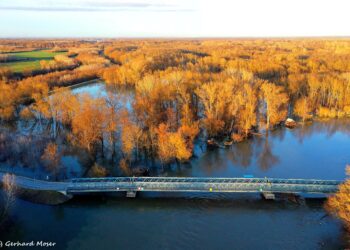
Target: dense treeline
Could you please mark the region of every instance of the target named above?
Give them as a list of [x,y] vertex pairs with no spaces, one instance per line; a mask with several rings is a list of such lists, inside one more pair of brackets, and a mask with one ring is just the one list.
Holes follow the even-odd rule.
[[[326,210],[331,214],[334,215],[343,221],[346,230],[349,235],[350,231],[350,181],[349,179],[339,186],[339,188],[338,192],[334,195],[329,197],[325,205]],[[350,176],[350,166],[348,165],[346,169],[346,172],[347,176]],[[347,240],[347,244],[350,245],[350,239],[348,234]]]
[[[2,120],[13,120],[20,116],[25,119],[44,120],[51,124],[53,142],[61,131],[65,131],[65,143],[84,149],[89,156],[92,163],[101,158],[120,162],[120,166],[126,175],[130,173],[129,167],[142,160],[157,159],[163,165],[173,162],[183,162],[189,160],[193,154],[194,142],[198,135],[203,135],[211,141],[225,139],[227,143],[242,140],[259,131],[273,129],[290,117],[304,122],[315,117],[342,117],[350,115],[350,66],[348,62],[350,57],[350,41],[345,39],[337,40],[306,39],[302,40],[262,40],[143,40],[82,42],[80,48],[74,40],[69,49],[66,42],[61,48],[68,49],[71,56],[59,56],[55,61],[76,65],[74,69],[62,70],[46,61],[42,66],[53,72],[16,80],[6,75],[0,84],[0,116]],[[50,91],[58,87],[63,87],[98,77],[103,78],[110,89],[128,89],[135,93],[130,108],[120,107],[120,96],[112,90],[107,97],[96,98],[72,95],[68,89],[56,90],[56,94],[48,98]],[[43,159],[59,156],[59,149],[50,143],[43,153]],[[93,169],[100,175],[108,174],[100,166],[94,165]],[[22,109],[23,100],[35,100],[33,105]],[[50,42],[42,41],[42,47]]]
[[[237,71],[252,74],[255,79],[254,90],[260,89],[259,80],[266,80],[278,87],[282,87],[282,92],[288,95],[289,103],[298,111],[294,114],[305,120],[315,115],[323,117],[340,117],[349,115],[349,102],[345,98],[349,93],[349,74],[350,66],[348,62],[350,55],[348,40],[277,40],[271,41],[265,40],[232,41],[218,40],[212,41],[161,41],[154,43],[145,41],[133,42],[127,46],[108,46],[104,49],[106,55],[119,65],[105,70],[103,77],[108,84],[125,85],[134,85],[146,75],[159,71],[189,71],[193,74],[200,74],[197,80],[200,85],[212,82],[225,82],[229,72]],[[306,102],[309,105],[301,105]]]
[[61,39],[63,40],[55,39],[48,39],[44,40],[38,39],[0,39],[0,53],[4,53],[24,51],[29,51],[41,49],[51,49],[59,51],[63,49],[63,50],[73,48],[89,47],[93,44],[97,44],[96,40],[90,39],[83,40],[79,39]]

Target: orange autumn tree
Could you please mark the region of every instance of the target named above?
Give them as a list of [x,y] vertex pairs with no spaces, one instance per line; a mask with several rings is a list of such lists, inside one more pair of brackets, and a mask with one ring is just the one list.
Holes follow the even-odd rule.
[[303,97],[303,98],[297,100],[295,104],[294,111],[295,114],[301,118],[303,123],[306,121],[304,120],[310,119],[312,116],[311,111],[311,106],[307,97]]
[[80,106],[72,120],[72,133],[74,137],[73,141],[83,148],[86,148],[89,153],[94,157],[96,157],[96,147],[98,143],[101,143],[103,148],[103,135],[106,130],[106,115],[105,102],[102,98],[93,99],[88,95],[82,96]]
[[48,143],[41,158],[44,163],[45,167],[56,176],[59,171],[60,166],[60,162],[61,158],[60,154],[58,150],[58,146],[54,143]]
[[94,163],[94,164],[90,169],[88,172],[88,176],[93,177],[105,177],[109,174],[108,173],[107,169],[102,166],[101,166],[96,163]]
[[[344,223],[346,228],[350,231],[350,179],[349,179],[339,186],[339,189],[337,193],[329,198],[328,198],[327,202],[325,206],[327,211],[341,219]],[[347,175],[350,176],[350,165],[348,165],[347,168]]]
[[53,118],[58,121],[64,124],[70,124],[74,115],[76,111],[79,106],[78,98],[74,95],[70,89],[66,88],[58,88],[54,89],[55,93],[51,95],[48,101]]
[[10,120],[14,117],[15,109],[15,102],[17,97],[14,93],[14,88],[12,85],[8,84],[5,83],[0,80],[0,120]]
[[239,130],[240,130],[246,135],[244,136],[248,136],[250,129],[255,126],[257,122],[257,115],[256,111],[257,107],[257,103],[256,90],[249,84],[247,83],[243,85],[242,90],[243,103],[244,103],[239,111],[238,116],[237,126]]
[[157,130],[158,142],[157,140],[158,151],[158,155],[162,163],[168,163],[175,159],[181,161],[185,161],[189,159],[192,155],[191,151],[187,147],[186,142],[181,133],[182,132],[169,132],[169,127],[164,124],[160,124]]
[[228,83],[224,82],[209,82],[211,83],[204,84],[196,90],[196,93],[203,104],[205,117],[203,120],[203,122],[209,136],[216,136],[223,132],[225,125],[225,116],[228,111],[228,107],[232,98],[232,91],[231,87]]
[[139,148],[141,144],[141,139],[143,132],[141,128],[135,123],[130,120],[129,118],[124,118],[122,124],[121,123],[122,128],[121,139],[122,146],[121,144],[122,150],[122,151],[129,160],[131,160],[132,156],[132,154],[135,150],[136,154],[136,159],[138,158],[138,154]]
[[261,98],[265,106],[266,110],[265,114],[266,118],[266,127],[267,131],[271,126],[273,126],[277,124],[285,119],[287,115],[287,109],[288,97],[284,91],[283,87],[274,84],[267,81],[263,81],[260,88],[261,94]]

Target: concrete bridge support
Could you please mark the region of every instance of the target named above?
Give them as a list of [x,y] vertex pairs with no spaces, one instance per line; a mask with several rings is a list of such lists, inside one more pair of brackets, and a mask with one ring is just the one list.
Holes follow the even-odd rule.
[[262,195],[266,200],[275,200],[275,194],[271,192],[263,192]]
[[135,191],[127,191],[126,193],[126,197],[131,198],[135,198],[136,197],[136,193],[138,192]]

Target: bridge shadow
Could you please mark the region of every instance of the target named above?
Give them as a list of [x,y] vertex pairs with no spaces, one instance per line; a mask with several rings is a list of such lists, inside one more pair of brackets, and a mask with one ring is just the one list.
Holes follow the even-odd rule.
[[[220,232],[215,237],[220,237],[228,242],[234,242],[233,238],[226,238],[220,235],[228,233],[228,237],[234,237],[230,232],[238,234],[245,223],[245,230],[253,230],[253,234],[266,228],[266,223],[271,223],[271,227],[283,229],[284,225],[280,223],[282,218],[288,218],[284,221],[295,227],[294,221],[300,221],[297,223],[310,223],[310,217],[312,223],[319,223],[330,218],[322,219],[324,214],[323,207],[324,199],[306,199],[304,203],[298,204],[289,200],[285,197],[279,197],[274,201],[263,200],[258,194],[233,194],[193,193],[189,194],[179,193],[153,193],[139,193],[136,198],[126,198],[124,193],[117,194],[79,195],[66,203],[56,206],[41,205],[19,200],[14,209],[15,215],[12,226],[0,231],[1,238],[9,240],[45,240],[57,242],[59,249],[73,249],[86,241],[90,244],[101,244],[102,240],[108,249],[136,249],[140,246],[149,246],[148,249],[152,249],[159,244],[160,239],[164,241],[166,245],[171,242],[179,243],[179,241],[168,238],[169,232],[185,232],[175,235],[179,237],[192,237],[194,233],[201,241],[206,238],[207,230],[215,234],[211,236],[214,240],[216,232]],[[185,238],[187,246],[195,243]],[[266,233],[265,237],[273,237]],[[313,218],[309,213],[316,214]],[[323,240],[327,243],[328,238]]]
[[236,193],[188,193],[174,192],[164,193],[150,192],[138,193],[136,198],[126,198],[124,192],[118,194],[114,193],[89,195],[85,194],[79,195],[75,195],[72,199],[65,203],[66,206],[112,206],[120,206],[120,205],[132,208],[142,207],[151,209],[155,207],[170,208],[174,208],[179,209],[188,207],[201,208],[204,204],[206,208],[235,209],[247,209],[251,210],[272,209],[281,209],[300,208],[305,207],[313,209],[323,209],[323,205],[326,199],[325,197],[309,198],[305,198],[287,194],[276,194],[276,200],[266,200],[259,194],[254,193],[250,194]]

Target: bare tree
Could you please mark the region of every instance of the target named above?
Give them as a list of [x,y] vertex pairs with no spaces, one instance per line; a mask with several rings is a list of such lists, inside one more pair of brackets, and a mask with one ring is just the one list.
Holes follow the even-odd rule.
[[0,224],[2,224],[3,223],[15,201],[16,190],[15,175],[11,174],[5,174],[3,177],[3,181],[2,179],[4,193],[3,204],[1,208],[0,215]]

